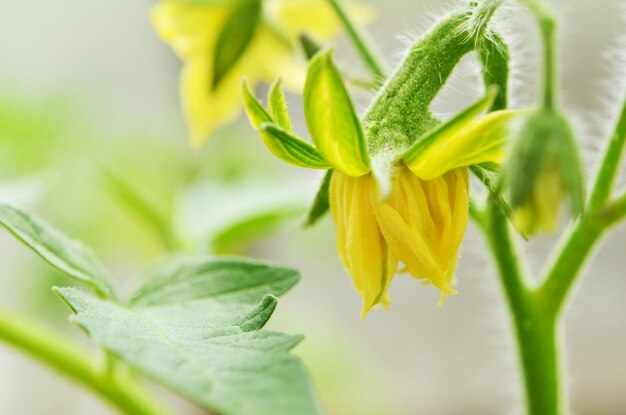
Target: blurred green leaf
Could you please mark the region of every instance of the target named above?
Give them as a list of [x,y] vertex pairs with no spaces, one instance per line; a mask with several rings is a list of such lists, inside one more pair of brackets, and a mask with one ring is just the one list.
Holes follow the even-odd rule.
[[101,175],[111,193],[120,201],[137,215],[141,219],[154,230],[166,248],[171,249],[176,246],[176,237],[170,225],[170,215],[162,209],[153,201],[138,187],[125,178],[111,171],[103,171]]
[[4,204],[0,204],[0,223],[18,239],[30,248],[45,261],[50,265],[64,274],[87,284],[104,296],[112,296],[113,292],[105,269],[91,249],[85,246],[80,242],[71,239],[21,210]]
[[[212,267],[209,261],[184,261],[176,265],[168,265],[155,273],[155,282],[149,282],[136,294],[133,306],[126,306],[93,297],[73,288],[60,288],[55,290],[76,314],[72,320],[87,331],[94,341],[125,362],[210,410],[224,414],[249,415],[315,415],[320,413],[304,369],[299,359],[287,353],[300,341],[300,337],[260,330],[271,316],[278,300],[271,293],[281,294],[295,282],[295,272],[281,268],[273,269],[267,265],[242,262],[239,266],[232,260],[216,261]],[[169,283],[176,300],[167,297]]]
[[145,284],[135,292],[131,300],[131,304],[141,306],[161,305],[184,302],[202,298],[212,298],[217,300],[247,304],[255,303],[266,295],[280,296],[294,286],[299,278],[298,272],[292,269],[273,266],[265,263],[254,262],[238,258],[212,258],[182,258],[167,262],[155,268],[149,273]]
[[223,78],[235,65],[239,60],[247,48],[252,39],[260,20],[262,0],[249,0],[239,2],[219,33],[214,53],[214,69],[213,78],[211,84],[213,89],[216,89]]
[[[187,236],[193,244],[204,243],[212,253],[242,254],[250,243],[267,235],[278,228],[296,220],[306,211],[306,188],[302,186],[295,187],[293,183],[283,181],[245,180],[232,183],[221,183],[210,181],[200,182],[188,187],[181,200],[180,219],[182,227],[181,233]],[[285,188],[293,189],[286,193]]]

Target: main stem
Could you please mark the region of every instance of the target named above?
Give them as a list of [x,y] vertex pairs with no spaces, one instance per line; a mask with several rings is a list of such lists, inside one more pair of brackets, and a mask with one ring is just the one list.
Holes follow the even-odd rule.
[[496,202],[491,202],[481,224],[498,268],[498,273],[512,317],[516,336],[520,363],[523,373],[528,415],[559,415],[560,401],[558,348],[555,318],[547,313],[543,302],[534,289],[527,286],[509,230],[508,220]]
[[56,332],[35,320],[8,310],[2,309],[0,313],[0,340],[29,355],[95,393],[122,413],[136,415],[172,415],[164,409],[154,396],[135,380],[124,373],[107,370],[106,366],[101,367],[95,363],[91,355]]

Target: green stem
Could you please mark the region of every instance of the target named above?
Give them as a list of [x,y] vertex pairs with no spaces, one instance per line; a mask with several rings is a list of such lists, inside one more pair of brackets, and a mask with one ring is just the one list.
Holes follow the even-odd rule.
[[555,20],[551,12],[543,0],[525,0],[526,5],[535,16],[538,22],[543,44],[544,61],[543,76],[543,108],[549,110],[555,110],[556,101],[556,46],[555,33],[556,25]]
[[382,64],[380,63],[382,60],[378,56],[368,45],[372,44],[351,19],[343,4],[342,5],[341,0],[327,0],[332,7],[346,29],[348,35],[362,59],[374,77],[378,86],[382,85],[387,76]]
[[519,360],[523,373],[528,415],[558,415],[560,406],[559,389],[558,353],[555,326],[555,320],[547,314],[542,303],[534,290],[526,285],[518,254],[511,237],[507,218],[495,202],[491,201],[486,213],[487,220],[482,227],[497,265],[499,278],[503,287],[514,325],[519,355]]
[[172,415],[164,409],[151,393],[133,379],[116,371],[110,371],[105,367],[100,367],[94,363],[91,355],[53,330],[33,319],[2,308],[0,312],[0,339],[36,359],[95,393],[123,413],[135,415]]
[[597,174],[589,200],[588,209],[593,212],[600,208],[608,199],[611,194],[616,176],[619,168],[626,140],[626,102],[625,102],[616,126],[606,149]]
[[542,286],[540,292],[551,313],[558,315],[582,267],[596,243],[606,228],[606,224],[595,216],[587,216],[578,221],[569,233],[565,236],[564,241],[555,258],[548,270]]

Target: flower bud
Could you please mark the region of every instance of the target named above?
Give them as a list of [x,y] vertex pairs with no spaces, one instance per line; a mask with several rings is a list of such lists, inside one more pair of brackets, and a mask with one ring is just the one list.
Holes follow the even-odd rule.
[[564,199],[569,198],[571,214],[576,215],[582,213],[584,202],[583,177],[578,150],[571,128],[565,116],[555,112],[544,110],[539,110],[529,114],[512,143],[511,151],[504,168],[504,183],[511,203],[513,224],[522,235],[529,237],[540,231],[547,233],[553,232],[558,224],[561,206]]

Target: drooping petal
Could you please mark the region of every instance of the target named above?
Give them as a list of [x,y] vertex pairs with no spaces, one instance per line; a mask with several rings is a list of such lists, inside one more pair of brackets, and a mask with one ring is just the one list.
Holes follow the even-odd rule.
[[413,277],[427,281],[442,291],[443,295],[455,294],[452,284],[458,249],[467,221],[467,173],[462,170],[456,170],[434,180],[423,181],[414,176],[406,166],[399,166],[395,176],[391,194],[388,200],[382,204],[379,200],[372,200],[376,218],[391,253],[404,263],[408,271]]
[[397,259],[388,252],[387,246],[379,230],[375,216],[370,203],[374,179],[369,175],[355,178],[336,172],[332,175],[330,187],[330,207],[337,231],[337,250],[344,265],[352,279],[357,292],[363,297],[362,318],[366,315],[371,308],[377,304],[388,304],[387,289],[397,267]]
[[308,70],[304,93],[304,109],[306,121],[313,141],[320,152],[329,163],[338,171],[346,175],[356,177],[364,175],[370,171],[368,155],[364,135],[360,121],[354,109],[352,102],[340,75],[331,58],[332,50],[319,52],[311,61]]

